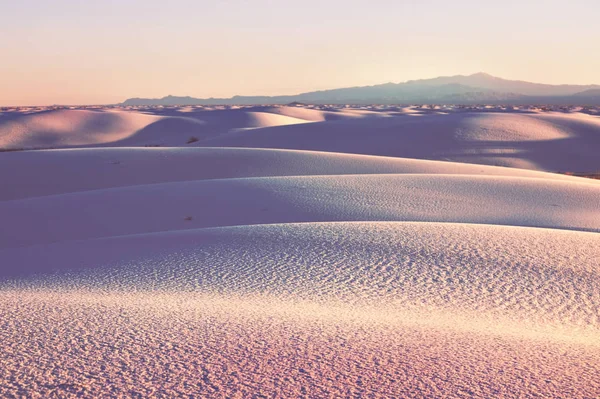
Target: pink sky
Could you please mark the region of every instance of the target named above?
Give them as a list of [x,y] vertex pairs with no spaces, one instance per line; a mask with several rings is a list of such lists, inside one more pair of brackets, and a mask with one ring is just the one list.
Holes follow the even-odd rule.
[[0,65],[0,105],[116,103],[130,97],[161,97],[169,94],[201,97],[263,94],[267,95],[290,94],[321,89],[394,82],[445,75],[466,74],[482,71],[501,77],[547,83],[600,83],[600,53],[598,49],[600,3],[594,0],[557,1],[553,0],[521,2],[509,0],[495,3],[467,0],[450,2],[437,0],[413,1],[382,0],[368,2],[352,0],[285,2],[262,0],[247,2],[236,0],[219,2],[138,0],[87,2],[69,0],[43,1],[25,0],[3,5],[0,22],[3,28],[2,61]]

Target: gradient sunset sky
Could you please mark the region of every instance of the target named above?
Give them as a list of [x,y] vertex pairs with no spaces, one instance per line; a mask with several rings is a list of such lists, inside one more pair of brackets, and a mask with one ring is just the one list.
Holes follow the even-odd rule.
[[546,83],[600,84],[600,0],[541,1],[420,0],[416,1],[386,0],[322,0],[278,1],[258,0],[188,1],[122,0],[118,1],[30,0],[10,1],[0,0],[1,51],[0,64],[0,105],[103,104],[120,102],[129,97],[161,97],[169,94],[202,97],[228,97],[236,94],[249,95],[291,94],[322,89],[383,83],[483,71],[500,77]]

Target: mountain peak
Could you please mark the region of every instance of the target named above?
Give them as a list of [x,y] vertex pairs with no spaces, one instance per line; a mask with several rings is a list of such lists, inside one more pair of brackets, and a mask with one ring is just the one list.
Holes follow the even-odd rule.
[[543,84],[499,78],[484,72],[478,72],[470,75],[443,76],[431,79],[414,80],[401,83],[386,83],[378,85],[327,90],[280,96],[236,96],[229,98],[215,98],[201,99],[190,97],[177,97],[170,95],[162,99],[129,99],[124,104],[147,105],[238,104],[287,104],[294,101],[305,103],[331,104],[348,103],[371,104],[375,103],[396,104],[425,103],[508,103],[512,104],[531,103],[551,103],[568,104],[598,102],[597,94],[600,86],[594,85],[557,85]]
[[469,77],[473,77],[490,78],[497,79],[497,78],[487,73],[483,72],[478,72],[469,76]]

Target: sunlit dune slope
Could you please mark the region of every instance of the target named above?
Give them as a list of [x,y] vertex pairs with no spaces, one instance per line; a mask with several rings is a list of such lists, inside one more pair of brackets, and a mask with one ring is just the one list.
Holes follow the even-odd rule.
[[[593,397],[598,391],[600,324],[600,236],[595,233],[479,225],[427,223],[316,223],[216,228],[61,243],[36,247],[0,250],[3,277],[0,313],[5,326],[0,332],[4,366],[0,387],[2,394],[57,392],[88,395],[106,390],[106,381],[110,381],[111,395],[162,395],[180,398],[190,394],[213,397],[257,394],[289,396],[460,397]],[[37,367],[23,367],[34,359]]]
[[25,114],[3,115],[0,119],[0,148],[42,148],[65,147],[115,142],[122,139],[147,126],[160,120],[160,117],[138,113],[116,112],[106,112],[83,110],[49,110],[36,113]]
[[453,320],[436,313],[436,309],[486,320],[490,317],[531,322],[535,324],[592,328],[594,334],[600,333],[600,235],[593,233],[519,227],[444,223],[388,222],[340,222],[237,226],[97,239],[0,250],[0,260],[12,266],[0,272],[5,277],[19,277],[33,285],[73,288],[88,286],[105,289],[131,288],[181,292],[196,291],[207,294],[264,296],[288,300],[305,300],[334,305],[381,306],[383,321],[415,312],[420,316],[404,323],[436,322],[434,315],[452,328]]
[[186,146],[191,139],[197,140],[227,132],[233,129],[242,129],[268,127],[309,122],[305,120],[279,114],[240,109],[224,111],[203,111],[199,114],[182,112],[171,115],[154,114],[119,110],[92,110],[63,109],[28,113],[11,112],[0,115],[0,149],[22,149],[61,148],[93,146]]
[[233,225],[326,221],[428,221],[477,223],[545,227],[600,231],[600,186],[596,183],[565,182],[548,179],[452,175],[405,174],[401,175],[360,175],[229,179],[165,183],[106,189],[0,202],[0,219],[12,228],[0,231],[0,247],[22,246],[58,241],[172,230]]
[[0,200],[6,200],[37,196],[134,185],[208,179],[251,177],[355,174],[409,173],[418,174],[453,174],[528,177],[570,181],[589,181],[567,176],[520,169],[458,163],[335,153],[269,149],[229,148],[87,148],[81,149],[25,151],[4,153],[0,158],[0,178],[4,189],[0,191]]

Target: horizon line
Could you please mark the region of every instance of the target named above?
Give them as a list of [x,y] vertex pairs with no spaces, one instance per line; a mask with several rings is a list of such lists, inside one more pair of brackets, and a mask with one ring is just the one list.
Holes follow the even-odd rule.
[[[128,97],[120,103],[86,103],[72,104],[60,103],[46,104],[0,105],[0,108],[15,107],[44,107],[61,106],[65,107],[72,106],[113,106],[120,105],[124,102],[131,99],[160,100],[170,97],[187,97],[199,100],[230,100],[239,97],[291,97],[311,93],[315,93],[334,90],[380,86],[390,84],[396,85],[414,82],[444,78],[470,77],[478,75],[482,75],[501,80],[551,86],[579,86],[583,87],[588,86],[600,86],[600,83],[589,83],[583,84],[567,83],[555,84],[529,81],[520,79],[508,79],[492,75],[486,72],[481,71],[468,74],[444,75],[440,76],[392,82],[392,81],[367,85],[350,85],[305,91],[297,92],[293,94],[279,94],[275,95],[261,94],[237,94],[227,97],[217,97],[213,96],[207,97],[199,97],[192,95],[176,95],[168,94],[161,97],[137,97],[139,96]],[[213,105],[220,105],[216,103]]]

